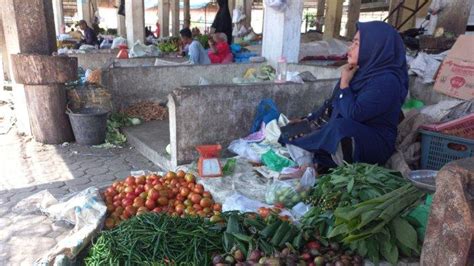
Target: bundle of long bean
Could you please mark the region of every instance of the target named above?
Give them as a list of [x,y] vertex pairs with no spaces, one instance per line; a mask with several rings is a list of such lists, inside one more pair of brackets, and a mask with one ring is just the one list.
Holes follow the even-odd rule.
[[211,256],[215,253],[222,253],[223,249],[221,227],[217,225],[200,218],[196,218],[188,217],[184,218],[152,213],[147,213],[133,218],[122,223],[114,229],[108,231],[104,231],[93,245],[89,253],[89,256],[85,259],[86,265],[158,265],[167,263],[193,265],[209,265],[211,261]]

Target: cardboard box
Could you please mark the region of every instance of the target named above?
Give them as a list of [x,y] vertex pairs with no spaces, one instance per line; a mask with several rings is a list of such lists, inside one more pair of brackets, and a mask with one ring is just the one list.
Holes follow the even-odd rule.
[[434,88],[434,90],[445,94],[449,96],[465,100],[469,100],[474,98],[474,36],[470,35],[462,35],[461,34],[443,62],[438,72]]

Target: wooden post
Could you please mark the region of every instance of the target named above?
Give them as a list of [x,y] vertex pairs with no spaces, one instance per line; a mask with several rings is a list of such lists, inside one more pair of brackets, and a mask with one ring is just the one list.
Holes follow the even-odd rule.
[[191,28],[191,24],[190,9],[190,0],[183,0],[184,8],[184,28]]
[[317,22],[316,30],[320,32],[322,32],[324,23],[323,23],[325,11],[325,5],[326,1],[324,0],[318,0],[317,5],[317,12],[316,17],[318,24]]
[[331,0],[333,1],[328,1],[328,4],[327,13],[325,17],[325,27],[323,35],[323,38],[326,39],[336,38],[336,37],[340,36],[341,21],[342,17],[343,4],[344,0]]
[[344,35],[348,38],[352,38],[355,34],[357,29],[356,27],[356,23],[358,22],[360,14],[361,0],[350,0],[349,3],[348,14],[348,18],[346,26],[346,35]]
[[437,26],[437,28],[443,28],[445,32],[453,33],[456,35],[464,34],[466,30],[467,23],[470,15],[471,10],[474,4],[472,0],[452,0],[448,1],[448,5],[439,15]]
[[144,43],[145,38],[144,9],[144,0],[131,0],[125,2],[125,13],[126,27],[128,47],[130,48],[134,45],[136,41],[141,41],[139,42]]

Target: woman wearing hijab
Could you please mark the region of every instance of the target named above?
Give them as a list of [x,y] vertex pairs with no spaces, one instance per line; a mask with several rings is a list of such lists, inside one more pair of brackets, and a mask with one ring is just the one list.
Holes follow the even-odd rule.
[[[280,141],[286,145],[293,159],[299,164],[300,168],[292,177],[300,177],[306,168],[315,166],[320,173],[346,162],[362,162],[374,164],[384,164],[394,152],[397,133],[397,127],[402,106],[408,91],[408,77],[404,44],[397,31],[391,26],[383,22],[376,21],[365,23],[357,23],[358,29],[348,53],[348,64],[342,67],[341,77],[334,90],[332,101],[332,112],[329,121],[319,129],[304,136],[291,141]],[[311,114],[302,119],[313,121],[318,118]]]
[[229,45],[232,43],[232,21],[230,13],[228,4],[228,0],[218,0],[217,3],[218,1],[219,8],[213,23],[211,26],[214,30],[213,32],[216,32],[225,33],[227,37],[227,41]]

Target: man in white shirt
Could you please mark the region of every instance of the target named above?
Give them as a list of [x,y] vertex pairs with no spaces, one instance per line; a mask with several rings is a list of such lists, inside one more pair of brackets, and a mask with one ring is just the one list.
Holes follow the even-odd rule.
[[180,33],[181,39],[184,45],[187,46],[187,53],[189,60],[191,64],[211,64],[208,54],[199,41],[193,39],[191,30],[187,28],[180,30]]

